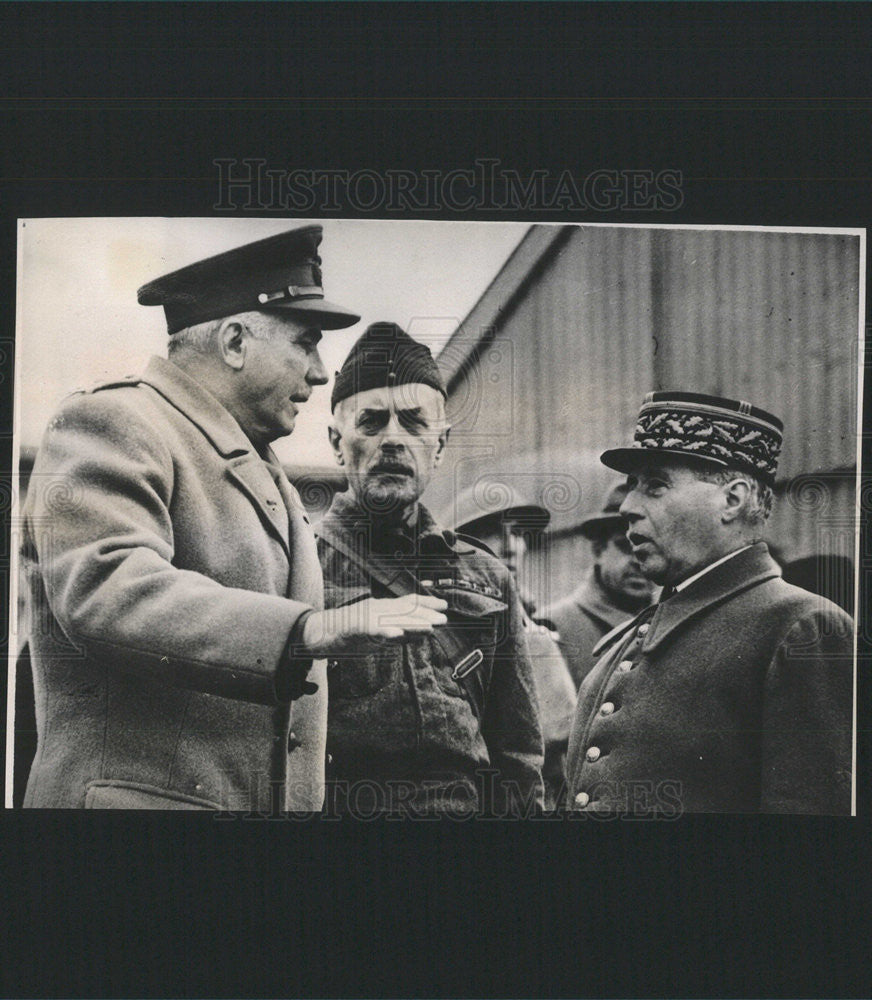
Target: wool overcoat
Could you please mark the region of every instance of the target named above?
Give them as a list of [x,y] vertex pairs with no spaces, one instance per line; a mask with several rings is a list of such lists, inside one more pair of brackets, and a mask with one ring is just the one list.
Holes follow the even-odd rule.
[[22,561],[32,609],[31,649],[39,742],[24,801],[28,807],[294,809],[321,808],[326,712],[325,664],[315,660],[308,677],[319,689],[291,703],[284,681],[289,634],[304,612],[322,606],[322,585],[314,539],[300,500],[275,460],[263,461],[227,409],[172,362],[154,357],[143,375],[68,397],[50,423],[32,472],[24,514]]
[[632,617],[632,612],[628,612],[613,605],[604,589],[599,583],[592,568],[589,575],[573,593],[542,612],[541,617],[553,623],[557,629],[559,646],[577,689],[598,660],[593,654],[593,650],[601,638],[618,625]]
[[764,543],[757,544],[710,570],[683,590],[607,635],[599,645],[605,652],[581,687],[567,758],[570,806],[587,811],[677,815],[683,811],[845,814],[851,810],[853,623],[843,611],[825,599],[784,582]]

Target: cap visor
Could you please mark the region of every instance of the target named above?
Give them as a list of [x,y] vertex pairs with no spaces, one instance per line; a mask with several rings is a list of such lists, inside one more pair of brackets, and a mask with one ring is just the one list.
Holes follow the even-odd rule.
[[631,448],[618,448],[605,451],[600,456],[600,461],[608,467],[625,474],[629,474],[646,464],[656,460],[662,456],[674,457],[688,463],[695,463],[706,464],[726,468],[728,464],[721,460],[691,453],[677,449]]
[[627,523],[618,513],[587,518],[579,524],[579,531],[584,537],[591,538],[609,533],[618,528],[622,529],[626,527]]
[[270,309],[283,312],[290,312],[305,317],[309,317],[312,323],[323,330],[336,330],[351,327],[360,321],[361,316],[333,303],[320,299],[304,299],[293,302],[270,305]]
[[545,531],[550,521],[550,513],[547,509],[534,505],[521,505],[488,512],[457,526],[455,530],[476,536],[479,531],[487,534],[493,531],[499,531],[501,523],[505,521],[512,521],[520,527],[535,531]]

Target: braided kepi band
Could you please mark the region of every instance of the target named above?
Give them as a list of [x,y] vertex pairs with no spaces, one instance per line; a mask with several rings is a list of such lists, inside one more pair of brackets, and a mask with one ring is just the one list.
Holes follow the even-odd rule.
[[661,391],[648,393],[638,415],[633,447],[612,449],[601,454],[601,461],[610,468],[627,473],[638,467],[643,459],[662,454],[701,460],[722,467],[734,467],[751,473],[762,482],[770,485],[774,484],[783,437],[783,423],[772,414],[745,401],[686,392]]

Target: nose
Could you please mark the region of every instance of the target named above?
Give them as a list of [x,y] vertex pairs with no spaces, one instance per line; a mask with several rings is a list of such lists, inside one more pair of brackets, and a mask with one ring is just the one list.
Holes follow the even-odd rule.
[[381,440],[382,447],[387,446],[396,448],[404,445],[405,431],[399,421],[397,413],[392,410],[382,431]]
[[329,377],[319,352],[316,347],[306,376],[307,382],[312,385],[323,385],[328,382]]
[[619,508],[619,514],[630,524],[640,519],[642,515],[638,508],[636,487],[630,486],[628,491]]

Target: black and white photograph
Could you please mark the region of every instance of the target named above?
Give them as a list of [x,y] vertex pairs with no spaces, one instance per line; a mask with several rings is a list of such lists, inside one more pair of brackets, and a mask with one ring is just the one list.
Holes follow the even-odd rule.
[[0,997],[261,998],[868,998],[872,884],[870,880],[870,385],[867,234],[872,223],[872,7],[861,3],[515,1],[3,3],[0,171],[0,604],[6,613],[0,833]]
[[613,815],[676,820],[691,812],[848,816],[854,811],[855,640],[861,342],[865,265],[865,230],[274,219],[57,218],[20,220],[15,389],[17,470],[9,684],[7,807],[234,811],[270,817],[287,811],[337,819],[583,819]]

